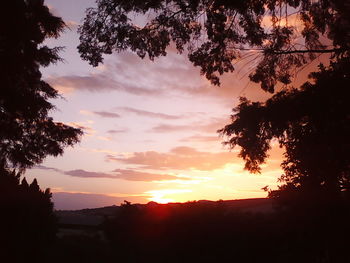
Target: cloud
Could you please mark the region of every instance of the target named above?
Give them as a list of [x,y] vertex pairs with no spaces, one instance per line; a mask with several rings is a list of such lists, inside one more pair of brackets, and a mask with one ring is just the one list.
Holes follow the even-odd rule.
[[187,131],[191,130],[196,129],[196,128],[189,125],[180,125],[164,124],[160,124],[158,125],[153,127],[149,130],[150,132],[163,133],[174,132],[183,131]]
[[[117,175],[119,179],[122,179],[132,181],[152,181],[171,180],[175,180],[180,178],[178,177],[173,175],[165,174],[159,174],[143,172],[136,171],[129,169],[115,169],[113,172]],[[185,179],[183,178],[182,178],[180,179]]]
[[126,112],[133,113],[137,115],[144,116],[152,118],[157,118],[171,120],[178,119],[182,118],[182,116],[172,115],[156,112],[147,111],[129,107],[120,107],[116,109],[118,109]]
[[80,110],[79,113],[83,115],[92,116],[96,115],[105,118],[119,118],[122,117],[118,114],[114,112],[108,111],[92,111],[84,110]]
[[235,162],[235,155],[230,152],[218,152],[214,153],[208,152],[202,152],[190,147],[182,147],[184,146],[171,149],[168,153],[163,153],[154,151],[136,152],[126,156],[121,156],[107,155],[107,161],[114,161],[137,166],[144,169],[161,170],[167,169],[182,170],[195,169],[205,171],[210,171],[222,168],[227,164]]
[[86,110],[80,110],[80,113],[84,115],[97,115],[102,117],[111,118],[117,118],[121,117],[120,114],[119,114],[114,111],[121,111],[147,117],[152,118],[156,118],[170,120],[174,120],[183,118],[183,116],[173,115],[163,113],[147,111],[129,107],[118,107],[113,111],[93,111],[93,112]]
[[261,90],[258,85],[249,81],[248,75],[254,69],[244,62],[236,64],[236,68],[235,73],[225,74],[220,77],[222,84],[220,87],[213,87],[205,77],[201,75],[199,67],[194,67],[185,55],[177,54],[177,51],[169,49],[166,57],[157,58],[154,62],[147,58],[141,59],[136,55],[131,52],[124,52],[110,56],[105,60],[103,65],[96,68],[95,72],[84,75],[51,76],[46,79],[50,84],[63,93],[76,90],[94,92],[116,91],[125,92],[130,94],[155,97],[172,95],[199,99],[203,98],[218,99],[222,102],[231,105],[234,99],[241,95],[251,95],[250,98],[254,99],[262,97],[266,98],[266,93]]
[[120,81],[113,79],[108,75],[112,74],[107,72],[103,71],[96,73],[91,73],[87,75],[83,76],[77,75],[53,76],[48,77],[46,81],[56,89],[62,93],[66,93],[77,90],[84,91],[94,92],[119,91],[125,92],[136,95],[158,95],[163,93],[163,91],[159,89],[149,89],[144,87],[137,83],[133,84],[120,82]]
[[94,111],[93,113],[101,117],[108,118],[120,118],[120,115],[116,113],[104,111]]
[[173,180],[180,179],[176,176],[167,174],[161,174],[142,172],[129,169],[116,169],[112,171],[112,173],[93,172],[87,171],[80,169],[76,169],[78,170],[75,170],[64,172],[64,174],[69,175],[74,177],[89,178],[104,178],[121,179],[129,181],[143,181],[147,182],[154,181],[169,180]]
[[42,165],[37,165],[33,167],[34,169],[47,170],[53,171],[61,173],[65,173],[61,170],[56,168],[44,166]]
[[185,125],[167,124],[159,124],[153,127],[149,130],[150,132],[163,133],[175,132],[188,131],[198,131],[210,133],[215,133],[220,129],[224,127],[225,125],[229,123],[229,119],[227,118],[213,118],[208,121],[209,122],[204,123],[200,122],[194,122],[190,124]]
[[198,99],[206,97],[209,98],[215,98],[225,102],[231,105],[239,95],[252,95],[255,99],[266,94],[255,84],[250,82],[248,76],[252,69],[247,66],[243,63],[236,65],[236,72],[224,74],[220,77],[222,84],[220,87],[212,86],[208,80],[200,74],[200,67],[194,67],[185,55],[181,55],[175,50],[168,50],[167,56],[158,58],[154,62],[147,59],[142,60],[137,56],[129,52],[118,53],[118,56],[112,57],[105,63],[111,72],[118,72],[118,78],[120,82],[136,83],[142,83],[144,88],[153,89],[160,88],[161,94],[153,94],[154,96],[174,94],[178,96],[185,96]]
[[[137,55],[130,52],[123,52],[106,59],[102,67],[97,68],[94,72],[86,75],[77,75],[51,76],[45,80],[57,89],[62,92],[72,91],[76,90],[93,92],[118,91],[125,92],[130,94],[155,97],[172,95],[194,97],[198,98],[205,97],[224,99],[231,102],[239,93],[245,85],[241,80],[231,74],[222,75],[223,85],[220,87],[213,87],[205,77],[201,76],[199,68],[194,67],[188,60],[186,56],[177,54],[176,50],[169,50],[167,57],[161,57],[153,62],[146,58],[141,60]],[[166,118],[170,117],[161,114],[152,117]],[[138,111],[134,111],[135,114],[147,114],[147,112]],[[147,115],[151,117],[152,113]]]
[[88,171],[81,169],[72,170],[68,171],[64,171],[60,169],[39,165],[38,165],[33,168],[35,169],[48,170],[58,172],[67,175],[75,177],[86,178],[101,178],[120,179],[130,181],[140,181],[149,182],[154,181],[173,180],[177,180],[179,179],[184,180],[188,180],[188,178],[178,177],[176,175],[164,174],[151,173],[138,171],[130,169],[116,169],[109,173],[101,172],[94,172]]
[[91,172],[80,169],[75,169],[77,170],[73,170],[64,172],[64,174],[69,175],[74,177],[89,178],[115,178],[115,175],[110,174],[106,173],[98,172]]
[[103,141],[111,141],[114,139],[112,137],[100,136],[98,136],[97,139]]
[[186,137],[180,140],[180,141],[185,142],[216,142],[220,141],[220,140],[219,136],[206,136],[198,134],[192,136]]
[[170,153],[179,154],[177,155],[192,156],[198,154],[199,152],[195,149],[191,147],[183,146],[178,146],[180,147],[176,147],[170,150]]
[[128,129],[110,129],[112,130],[108,130],[107,133],[112,134],[124,133],[128,132]]
[[86,76],[71,75],[61,76],[52,76],[47,78],[47,82],[57,89],[60,90],[63,88],[75,90],[98,91],[109,90],[113,89],[114,83],[110,78],[103,78],[102,75],[95,74],[95,75],[91,74]]

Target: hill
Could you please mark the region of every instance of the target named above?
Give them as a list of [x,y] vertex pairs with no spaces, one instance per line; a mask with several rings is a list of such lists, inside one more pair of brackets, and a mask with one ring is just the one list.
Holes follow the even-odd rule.
[[[180,207],[185,205],[191,203],[203,206],[213,207],[219,204],[224,207],[227,212],[236,211],[238,210],[242,212],[253,212],[264,213],[273,211],[273,202],[271,199],[263,198],[256,198],[252,199],[248,199],[226,200],[215,201],[203,200],[195,201],[184,203],[175,203],[159,204],[155,202],[150,202],[147,204],[132,204],[140,209],[141,209],[156,205],[162,207]],[[98,208],[77,210],[60,210],[54,211],[58,218],[61,228],[70,226],[71,227],[80,225],[81,226],[97,226],[101,224],[105,218],[116,216],[121,206],[112,205],[114,206],[110,206]]]

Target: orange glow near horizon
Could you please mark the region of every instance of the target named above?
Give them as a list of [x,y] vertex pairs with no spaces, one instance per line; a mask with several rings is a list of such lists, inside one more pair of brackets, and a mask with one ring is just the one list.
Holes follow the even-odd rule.
[[146,192],[146,193],[151,195],[150,199],[149,197],[148,199],[151,201],[158,202],[156,203],[164,204],[172,202],[177,202],[175,198],[169,198],[166,196],[173,194],[186,193],[191,192],[191,190],[183,189],[166,189],[162,190],[155,190]]

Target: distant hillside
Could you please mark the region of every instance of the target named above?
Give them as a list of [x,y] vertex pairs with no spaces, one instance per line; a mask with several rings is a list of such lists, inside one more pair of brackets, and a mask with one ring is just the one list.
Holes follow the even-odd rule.
[[[59,224],[64,225],[73,225],[96,226],[100,225],[103,221],[105,217],[116,216],[121,206],[109,206],[105,207],[91,209],[73,210],[59,210],[55,212],[59,219]],[[215,201],[201,200],[191,202],[200,205],[205,205],[209,207],[220,204],[229,212],[238,210],[242,212],[255,212],[268,213],[273,211],[273,202],[271,199],[263,198],[256,198],[252,199],[226,200]],[[179,207],[187,203],[177,203],[159,204],[155,202],[150,202],[147,204],[132,204],[141,209],[146,207],[155,205],[164,206],[179,206]]]

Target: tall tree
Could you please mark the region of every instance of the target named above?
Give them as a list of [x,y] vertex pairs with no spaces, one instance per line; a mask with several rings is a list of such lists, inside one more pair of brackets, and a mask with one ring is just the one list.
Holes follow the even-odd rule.
[[[272,140],[277,140],[281,147],[285,147],[284,159],[281,165],[285,173],[279,180],[285,184],[281,189],[288,190],[291,194],[297,190],[310,194],[321,193],[328,197],[338,195],[346,190],[350,191],[350,111],[349,107],[350,89],[350,59],[344,59],[327,67],[320,65],[319,71],[311,74],[312,82],[307,82],[298,89],[293,89],[279,92],[265,102],[252,102],[242,97],[240,104],[233,110],[232,123],[222,129],[221,133],[229,138],[226,142],[230,147],[241,146],[240,156],[246,161],[246,169],[252,172],[260,172],[260,164],[265,162]],[[271,192],[276,196],[280,192]]]
[[63,153],[63,148],[77,142],[82,131],[66,125],[62,123],[54,122],[48,113],[55,108],[49,100],[59,97],[57,91],[42,79],[40,68],[47,66],[60,60],[58,53],[61,48],[50,48],[42,44],[46,39],[52,37],[57,38],[65,26],[61,18],[51,14],[49,8],[45,6],[43,0],[13,0],[2,3],[0,19],[0,71],[1,77],[0,100],[0,163],[6,167],[25,168],[41,162],[45,156],[50,155],[56,156]]
[[[349,20],[350,6],[349,1],[327,0],[242,0],[235,1],[225,0],[149,0],[145,1],[97,0],[97,7],[88,9],[84,22],[80,29],[80,38],[81,42],[78,48],[82,57],[95,66],[103,60],[102,55],[130,49],[142,58],[148,55],[151,60],[157,57],[166,55],[166,48],[173,42],[180,53],[187,49],[189,60],[196,66],[201,67],[201,72],[214,84],[220,84],[218,75],[234,70],[234,62],[239,59],[247,57],[256,64],[256,69],[250,76],[251,80],[260,84],[265,91],[273,92],[276,83],[290,84],[293,70],[301,67],[322,54],[328,53],[334,57],[349,55],[350,41],[350,24]],[[132,19],[136,15],[154,17],[141,26]]]
[[[304,190],[330,193],[339,195],[344,189],[349,189],[350,175],[350,142],[347,135],[350,130],[350,108],[346,106],[349,96],[350,50],[350,1],[328,0],[243,0],[236,1],[222,0],[151,0],[145,1],[97,0],[97,7],[88,9],[84,22],[80,29],[80,44],[78,48],[83,59],[87,60],[94,66],[103,61],[103,54],[131,50],[143,58],[148,55],[151,60],[157,57],[166,55],[166,48],[173,42],[180,53],[186,50],[190,61],[201,68],[201,72],[215,85],[220,85],[219,75],[234,70],[234,63],[238,60],[244,58],[255,66],[255,70],[249,75],[252,82],[260,83],[262,89],[275,95],[265,102],[251,102],[243,97],[240,104],[235,108],[231,123],[219,131],[227,137],[226,144],[232,147],[241,146],[240,156],[246,161],[246,169],[252,172],[259,172],[261,164],[265,162],[272,139],[277,139],[281,147],[285,147],[284,161],[281,163],[285,173],[280,179],[284,184],[281,189]],[[322,54],[328,54],[329,66],[320,65],[319,71],[311,74],[312,82],[307,82],[299,88],[292,88],[291,83],[293,74]],[[132,18],[136,15],[154,17],[141,26],[135,23]],[[275,93],[275,87],[279,84],[284,86],[284,91]]]

